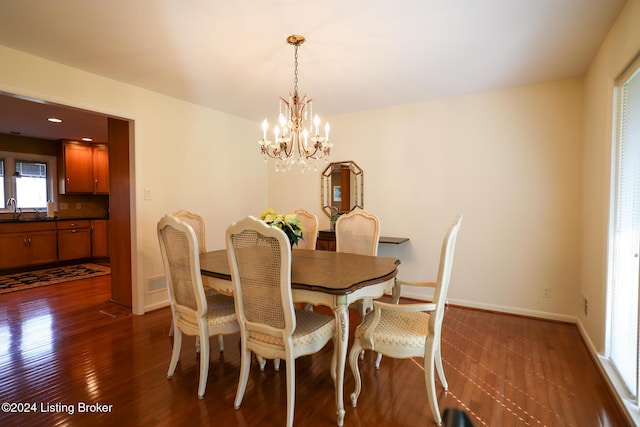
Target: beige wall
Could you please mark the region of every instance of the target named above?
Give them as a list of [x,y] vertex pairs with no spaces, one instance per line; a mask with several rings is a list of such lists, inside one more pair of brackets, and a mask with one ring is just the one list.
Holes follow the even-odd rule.
[[[379,255],[401,257],[400,276],[409,279],[431,280],[436,278],[440,247],[445,230],[457,213],[465,214],[458,242],[453,279],[449,295],[452,303],[566,320],[575,320],[579,278],[579,176],[582,88],[581,80],[568,80],[532,86],[330,117],[334,140],[333,161],[354,160],[364,171],[364,208],[379,216],[382,236],[410,237],[410,242],[399,246],[381,245]],[[289,211],[302,207],[315,211],[325,228],[329,221],[320,208],[320,172],[325,167],[322,161],[315,173],[277,173],[269,169],[269,203],[275,210]],[[541,297],[545,286],[551,287],[551,299]]]
[[[211,248],[224,248],[224,232],[228,224],[239,218],[262,208],[266,203],[265,165],[255,152],[255,123],[81,71],[0,46],[0,91],[23,95],[128,119],[134,120],[134,150],[132,162],[135,171],[132,188],[134,212],[132,217],[134,269],[134,308],[137,313],[167,303],[166,291],[148,294],[145,290],[148,278],[162,275],[163,271],[156,234],[156,223],[162,215],[182,208],[201,213],[207,222],[207,245]],[[151,200],[144,201],[144,188],[151,191]]]

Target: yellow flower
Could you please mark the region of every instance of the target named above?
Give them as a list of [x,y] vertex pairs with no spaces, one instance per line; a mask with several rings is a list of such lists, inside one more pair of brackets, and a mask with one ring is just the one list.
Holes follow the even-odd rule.
[[303,238],[302,228],[300,227],[300,222],[295,214],[291,213],[284,215],[276,213],[272,208],[270,208],[263,211],[259,219],[265,222],[265,223],[283,230],[289,239],[292,245],[297,243],[299,239]]
[[271,208],[270,208],[263,211],[262,214],[259,219],[262,220],[267,223],[270,224],[274,221],[275,221],[278,216],[278,214]]

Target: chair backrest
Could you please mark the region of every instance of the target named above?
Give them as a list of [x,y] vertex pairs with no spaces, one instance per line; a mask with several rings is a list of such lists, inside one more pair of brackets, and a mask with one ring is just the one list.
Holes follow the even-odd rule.
[[199,259],[197,249],[197,239],[193,229],[187,223],[169,215],[164,215],[157,225],[157,232],[168,286],[170,301],[174,315],[186,318],[195,323],[206,315],[207,309],[207,303],[201,279]]
[[315,250],[316,246],[318,230],[318,220],[316,215],[304,209],[299,209],[294,212],[301,225],[303,235],[303,239],[299,240],[295,248]]
[[229,226],[226,233],[226,244],[234,290],[236,312],[242,331],[248,331],[250,336],[255,333],[271,335],[286,342],[296,328],[291,288],[291,248],[289,240],[283,231],[253,217],[249,216]]
[[462,215],[459,215],[449,228],[444,238],[441,251],[439,269],[433,301],[436,305],[436,310],[429,318],[429,333],[434,336],[439,337],[441,325],[444,315],[444,311],[451,274],[457,237],[462,221]]
[[356,209],[339,217],[336,223],[335,229],[336,239],[336,251],[365,255],[377,256],[379,236],[380,235],[378,218],[374,215],[360,209]]
[[206,252],[206,232],[205,221],[201,216],[185,210],[179,210],[175,212],[174,211],[173,216],[190,225],[194,232],[197,238],[198,246],[198,250],[200,254]]

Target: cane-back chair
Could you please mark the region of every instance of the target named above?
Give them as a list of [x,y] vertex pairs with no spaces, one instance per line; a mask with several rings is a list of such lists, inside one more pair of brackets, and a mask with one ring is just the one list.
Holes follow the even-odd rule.
[[[291,246],[286,234],[281,230],[252,217],[246,217],[227,228],[226,243],[234,289],[235,302],[241,333],[241,365],[239,382],[234,407],[240,408],[248,381],[252,352],[265,359],[283,359],[286,365],[287,399],[286,426],[292,426],[294,417],[295,395],[295,359],[318,352],[335,336],[335,321],[333,317],[294,307],[291,285]],[[336,357],[334,352],[330,372],[335,381]]]
[[[417,286],[435,288],[433,302],[404,304],[375,301],[373,310],[367,314],[362,324],[356,328],[354,342],[349,354],[349,363],[355,379],[355,390],[351,395],[352,406],[356,406],[362,385],[358,364],[359,356],[364,349],[369,349],[383,355],[400,359],[416,357],[422,357],[428,401],[436,424],[440,425],[442,420],[439,410],[435,387],[434,368],[436,368],[443,388],[447,390],[448,386],[443,369],[440,344],[441,336],[441,328],[445,310],[446,298],[451,275],[456,241],[462,218],[458,216],[447,232],[442,245],[437,282],[413,282],[397,280],[397,286]],[[378,357],[375,369],[379,369],[380,357]]]

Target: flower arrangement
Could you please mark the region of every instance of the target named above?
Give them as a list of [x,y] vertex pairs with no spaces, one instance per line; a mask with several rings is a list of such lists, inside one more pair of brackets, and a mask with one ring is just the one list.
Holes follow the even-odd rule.
[[287,236],[288,237],[292,247],[295,243],[297,245],[298,241],[303,238],[303,232],[300,223],[295,214],[292,213],[284,215],[276,213],[273,209],[270,208],[263,211],[259,219],[263,221],[267,224],[278,228],[284,231]]

